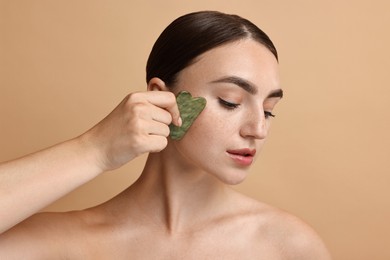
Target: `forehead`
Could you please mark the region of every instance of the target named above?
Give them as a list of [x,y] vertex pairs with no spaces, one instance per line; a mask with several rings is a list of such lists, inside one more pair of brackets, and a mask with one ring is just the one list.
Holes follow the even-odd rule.
[[278,63],[274,55],[263,45],[253,40],[247,39],[223,45],[208,51],[198,57],[195,62],[186,68],[179,74],[178,83],[183,84],[187,87],[195,86],[199,83],[211,82],[223,77],[230,76],[240,77],[251,82],[260,90],[265,90],[259,92],[268,92],[280,88],[279,83],[279,76]]

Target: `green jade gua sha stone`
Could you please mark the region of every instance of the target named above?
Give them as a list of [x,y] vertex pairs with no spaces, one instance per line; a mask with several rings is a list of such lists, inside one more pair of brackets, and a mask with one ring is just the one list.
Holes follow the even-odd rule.
[[181,127],[171,124],[169,125],[170,131],[170,137],[174,140],[180,140],[184,135],[195,120],[203,110],[206,105],[206,99],[202,97],[193,97],[188,91],[182,91],[177,95],[176,99],[182,120],[182,124]]

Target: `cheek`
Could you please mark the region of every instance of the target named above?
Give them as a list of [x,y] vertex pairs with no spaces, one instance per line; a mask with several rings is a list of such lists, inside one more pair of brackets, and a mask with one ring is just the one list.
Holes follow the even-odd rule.
[[191,150],[193,156],[201,158],[207,158],[207,161],[211,162],[227,149],[232,147],[235,142],[236,142],[239,135],[236,122],[225,113],[216,110],[212,111],[211,109],[200,115],[191,127],[184,138],[182,140],[184,145]]
[[223,149],[224,145],[224,139],[221,135],[221,130],[217,126],[210,122],[211,117],[207,116],[198,117],[198,118],[190,128],[183,138],[178,142],[176,144],[176,148],[180,154],[190,162],[190,163],[207,171],[211,171],[214,165],[216,165],[219,155]]
[[216,130],[214,125],[210,122],[209,117],[206,115],[200,115],[196,120],[190,128],[182,140],[187,143],[189,143],[195,146],[202,145],[207,142],[211,140],[215,135],[214,131]]
[[206,140],[206,142],[210,142],[213,140],[217,139],[221,136],[223,136],[225,132],[229,130],[228,127],[227,119],[220,114],[209,108],[206,108],[199,116],[194,123],[190,128],[187,135],[192,137],[196,141]]
[[191,150],[201,150],[205,152],[204,148],[206,147],[211,148],[208,151],[217,145],[220,145],[222,141],[226,139],[226,120],[221,120],[221,117],[217,115],[211,110],[206,108],[198,117],[180,142],[180,146],[191,147]]

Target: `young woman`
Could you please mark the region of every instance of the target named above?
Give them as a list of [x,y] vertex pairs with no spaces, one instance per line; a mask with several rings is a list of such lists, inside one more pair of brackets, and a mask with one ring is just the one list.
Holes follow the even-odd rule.
[[[0,235],[0,259],[317,259],[331,259],[326,248],[312,229],[298,219],[284,212],[240,194],[228,186],[244,181],[251,165],[260,152],[269,128],[273,109],[283,94],[279,84],[277,52],[269,37],[252,23],[240,17],[217,12],[205,11],[185,15],[177,19],[164,30],[153,47],[147,65],[147,92],[132,93],[105,119],[82,136],[17,161],[0,166],[0,172],[8,182],[8,187],[18,187],[25,184],[27,191],[9,189],[8,199],[28,199],[34,194],[32,205],[23,212],[12,211],[6,219],[21,219],[104,171],[117,168],[140,154],[150,152],[145,167],[139,179],[118,196],[94,208],[66,213],[38,213]],[[175,97],[180,91],[188,91],[195,97],[205,97],[207,105],[181,140],[174,140],[169,137],[169,124],[182,125]],[[20,176],[17,181],[12,181],[11,173]]]

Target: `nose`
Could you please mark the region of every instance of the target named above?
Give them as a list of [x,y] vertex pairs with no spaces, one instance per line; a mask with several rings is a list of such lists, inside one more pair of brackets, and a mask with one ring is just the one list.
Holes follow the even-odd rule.
[[242,126],[240,131],[240,135],[245,138],[261,139],[265,139],[268,133],[268,128],[269,124],[265,117],[264,112],[265,111],[261,111],[258,113],[251,113],[245,120]]

